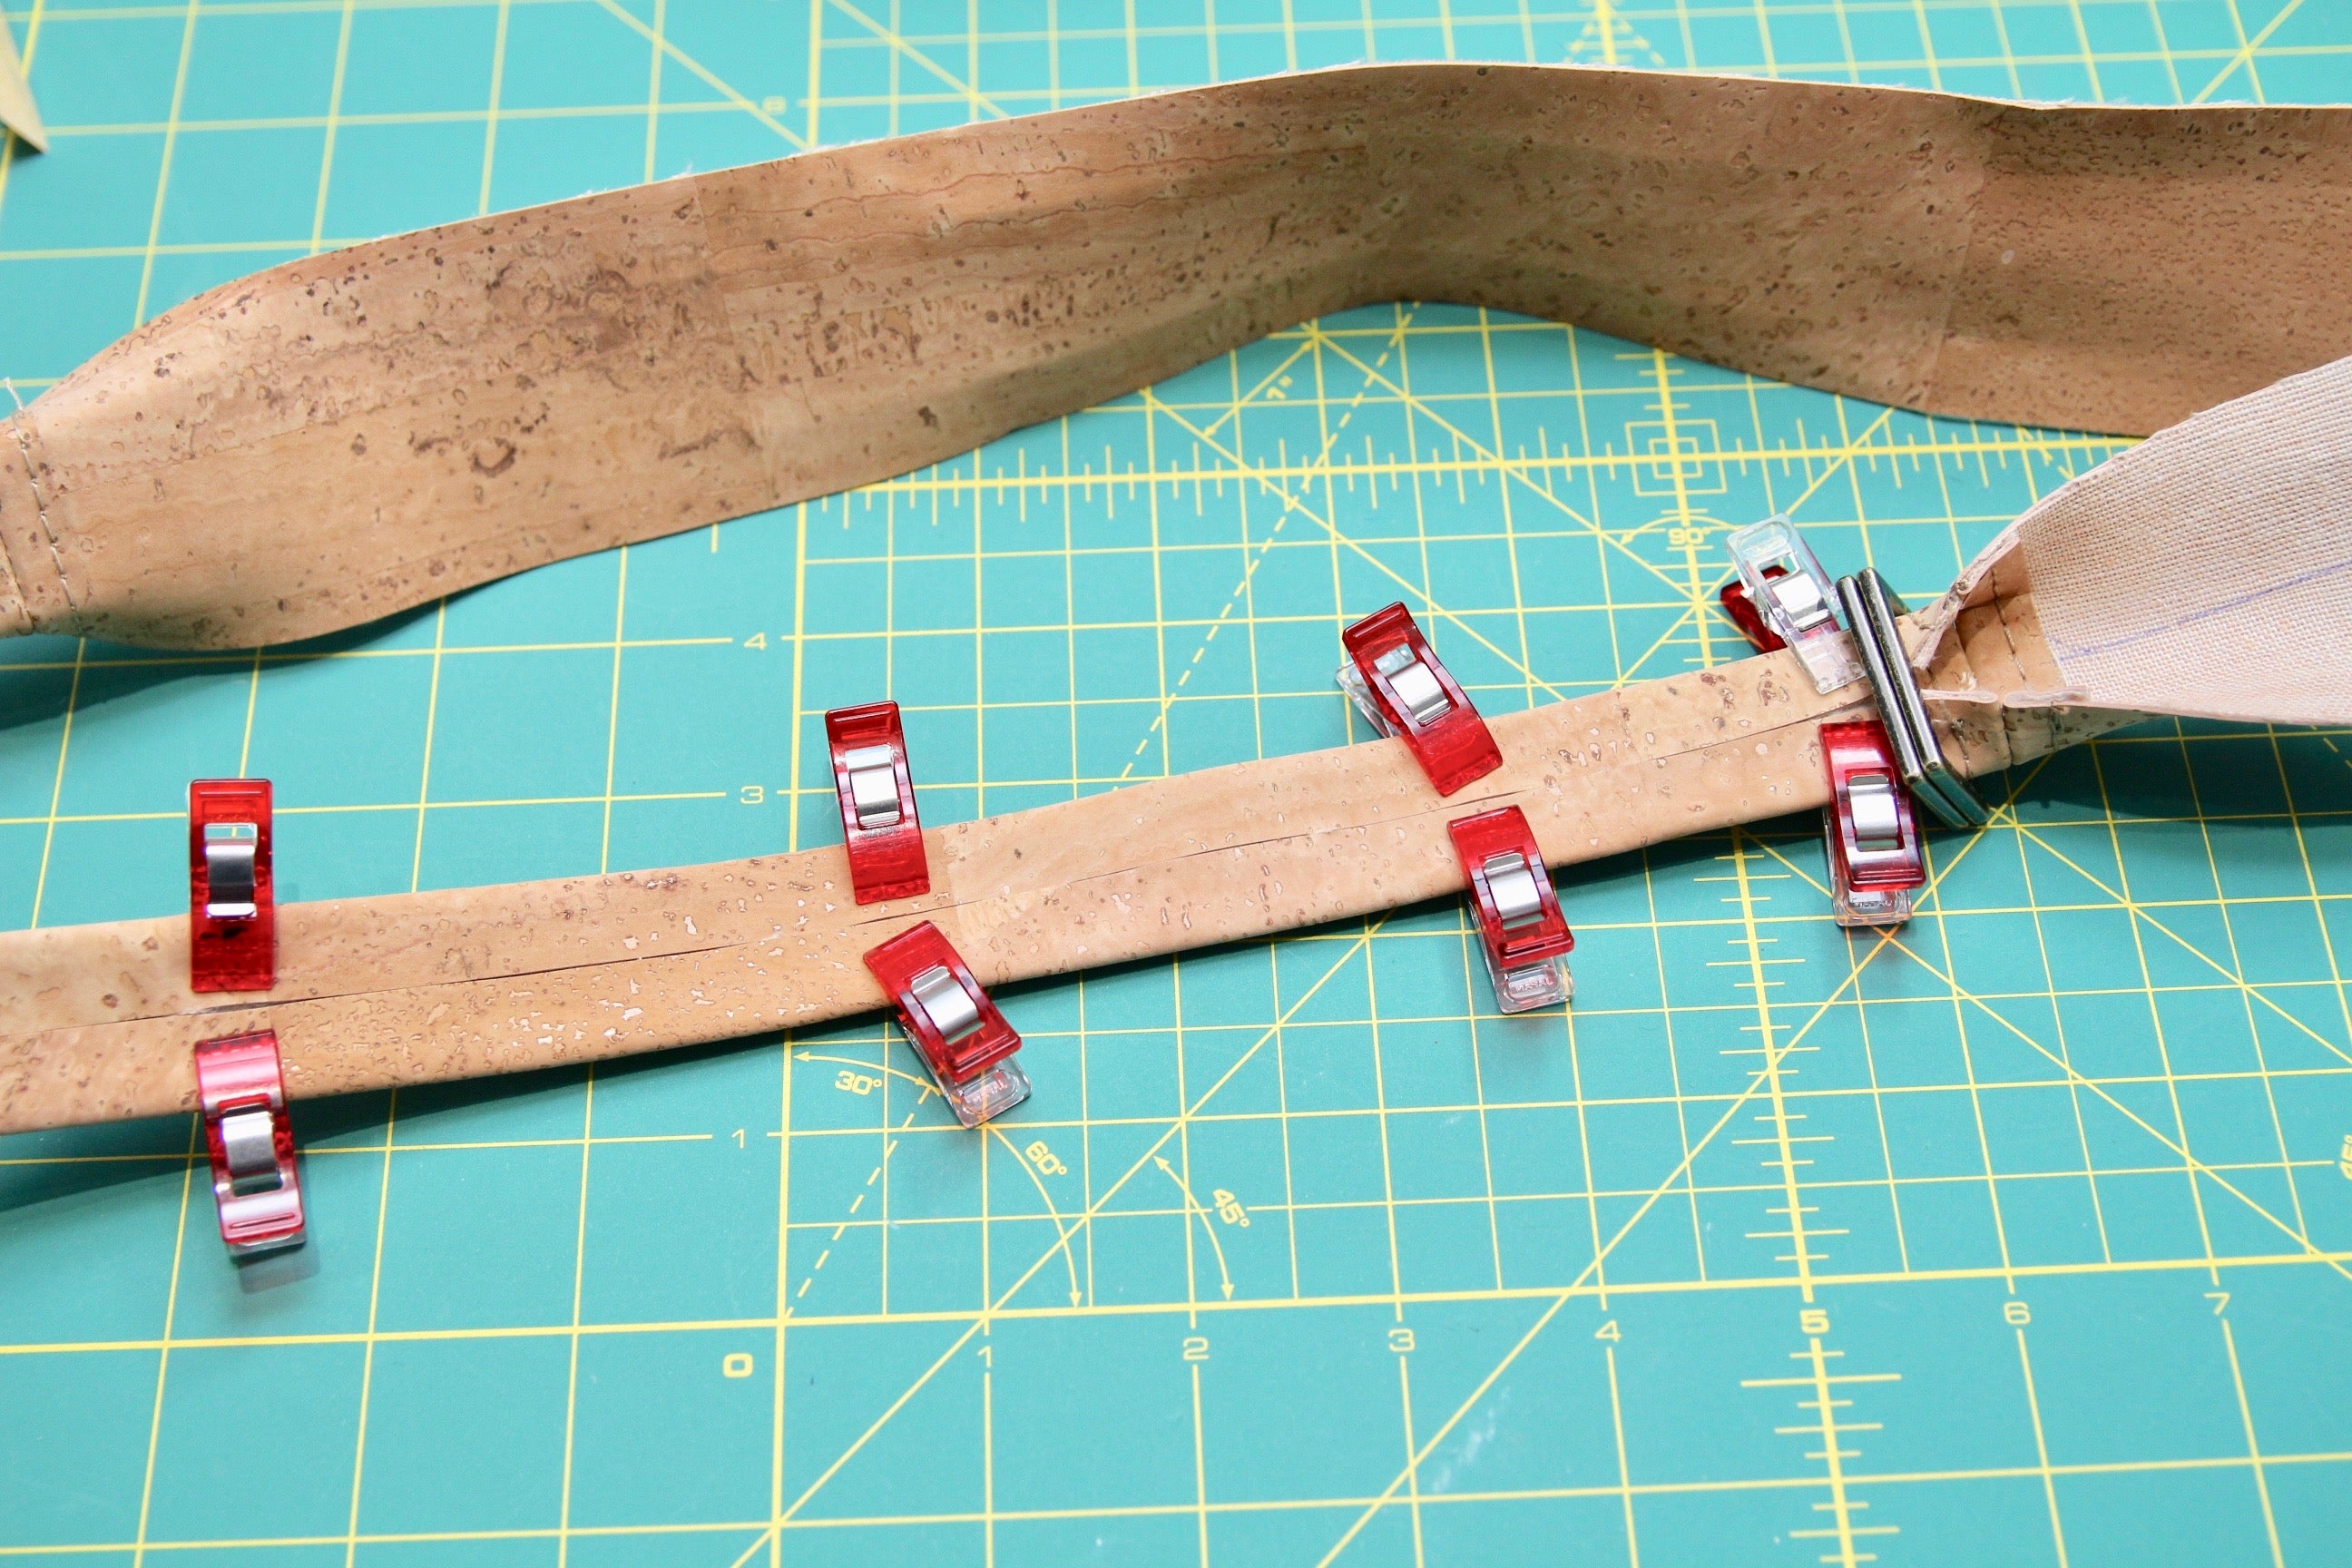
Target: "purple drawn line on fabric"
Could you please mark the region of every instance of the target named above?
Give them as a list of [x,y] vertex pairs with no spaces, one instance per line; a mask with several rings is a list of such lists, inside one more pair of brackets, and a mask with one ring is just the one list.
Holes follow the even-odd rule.
[[2071,658],[2093,658],[2131,647],[2218,616],[2230,615],[2273,595],[2352,571],[2352,558],[2311,570],[2281,582],[2196,612],[2101,643],[2080,647],[2053,642],[2053,651],[2063,661]]

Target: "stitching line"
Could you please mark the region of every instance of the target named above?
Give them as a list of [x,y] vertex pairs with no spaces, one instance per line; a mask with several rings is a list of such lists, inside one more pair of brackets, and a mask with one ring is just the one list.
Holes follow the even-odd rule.
[[[59,592],[69,610],[76,609],[60,552],[47,516],[46,499],[42,493],[22,421],[25,406],[11,378],[0,378],[0,385],[5,385],[16,409],[7,422],[15,434],[27,480],[36,503],[36,514],[43,542],[48,552],[58,581]],[[29,618],[33,607],[26,600],[26,608]]]

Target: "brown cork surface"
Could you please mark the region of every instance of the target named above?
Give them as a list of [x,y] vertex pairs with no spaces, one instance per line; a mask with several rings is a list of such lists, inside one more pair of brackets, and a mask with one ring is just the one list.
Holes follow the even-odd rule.
[[[1432,792],[1401,742],[1382,742],[1223,768],[926,833],[934,889],[928,898],[860,908],[848,900],[839,848],[664,871],[280,907],[278,985],[264,997],[199,996],[188,992],[185,917],[0,935],[0,1131],[177,1111],[194,1104],[190,1047],[203,1039],[264,1026],[276,1029],[295,1095],[304,1097],[568,1064],[815,1023],[885,1005],[860,955],[919,918],[937,921],[986,985],[1139,959],[1378,911],[1461,890],[1445,822],[1506,802],[1526,809],[1549,864],[1570,865],[1679,837],[1819,806],[1827,797],[1815,727],[1870,710],[1864,684],[1822,697],[1787,652],[1493,719],[1506,765],[1447,800]],[[1956,762],[1973,772],[2030,757],[2050,726],[2013,731],[1996,690],[1969,680],[1964,651],[1948,651],[1936,668],[1987,700],[1946,730]]]
[[2025,107],[1898,89],[1550,67],[1426,65],[1355,68],[1246,82],[850,147],[443,226],[287,264],[189,300],[102,353],[0,429],[0,632],[68,631],[161,647],[224,647],[282,642],[360,624],[517,570],[880,479],[1147,384],[1302,319],[1369,301],[1409,297],[1492,305],[1575,322],[1765,375],[1921,410],[2137,434],[2352,351],[2352,296],[2330,272],[2352,248],[2352,109]]
[[193,1091],[186,1048],[197,1039],[251,1027],[277,1027],[298,1094],[323,1093],[574,1061],[815,1022],[884,1005],[859,955],[918,917],[940,922],[985,984],[1139,958],[1381,910],[1459,889],[1445,821],[1508,799],[1528,809],[1548,857],[1560,864],[1819,803],[1823,786],[1811,729],[1822,715],[1867,700],[1862,686],[1822,699],[1786,654],[1496,719],[1507,766],[1449,800],[1434,795],[1400,742],[1386,742],[1229,767],[927,833],[935,890],[929,898],[860,908],[846,898],[845,858],[834,848],[679,870],[280,908],[280,984],[263,1001],[188,994],[184,918],[8,934],[0,952],[0,1130],[181,1110]]

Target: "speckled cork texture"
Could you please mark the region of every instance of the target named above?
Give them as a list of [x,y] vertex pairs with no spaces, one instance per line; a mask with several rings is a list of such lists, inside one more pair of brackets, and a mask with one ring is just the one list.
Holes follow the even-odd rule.
[[[1388,741],[1217,769],[926,833],[933,889],[926,898],[859,907],[847,897],[845,857],[838,847],[691,868],[280,907],[278,985],[251,999],[189,992],[185,917],[0,935],[0,1132],[185,1110],[193,1102],[192,1045],[261,1026],[277,1030],[293,1094],[305,1097],[563,1065],[811,1024],[885,1005],[860,955],[919,919],[937,921],[986,985],[1240,941],[1458,892],[1461,877],[1444,825],[1506,802],[1526,810],[1548,863],[1557,867],[1824,804],[1818,723],[1872,712],[1864,684],[1822,695],[1786,651],[1493,719],[1504,766],[1449,799],[1435,795],[1400,742]],[[1905,635],[1948,760],[1967,775],[2004,769],[2153,711],[2352,722],[2352,640],[2307,591],[2352,569],[2337,473],[2278,431],[2352,429],[2352,361],[2285,381],[2163,433],[2048,496],[1997,538]],[[2217,471],[2237,480],[2228,531],[2141,564],[2150,526],[2210,500]],[[2069,661],[2047,628],[2091,626],[2131,655]],[[2260,608],[2250,658],[2210,657],[2240,600]]]
[[283,265],[182,304],[104,352],[0,429],[0,632],[67,631],[159,647],[219,648],[278,643],[352,626],[525,568],[881,479],[1160,379],[1304,318],[1400,297],[1489,305],[1574,322],[1763,375],[1931,412],[2137,434],[2352,351],[2352,299],[2336,272],[2352,246],[2352,109],[2026,107],[1898,89],[1549,67],[1433,64],[1349,68],[1245,82],[819,153],[441,227]]
[[[920,918],[939,922],[985,985],[1157,956],[1402,906],[1460,890],[1445,822],[1506,802],[1526,810],[1547,861],[1557,867],[1824,804],[1818,723],[1872,711],[1863,683],[1821,695],[1788,651],[1493,719],[1504,766],[1447,800],[1432,792],[1401,742],[1387,741],[1222,768],[926,833],[934,890],[923,899],[856,906],[838,847],[677,870],[280,907],[278,984],[253,999],[188,992],[185,917],[0,935],[0,1132],[184,1110],[193,1102],[190,1047],[199,1040],[265,1026],[277,1030],[293,1093],[304,1097],[568,1064],[815,1023],[884,1005],[860,955]],[[2276,432],[2352,428],[2352,361],[2283,382],[2158,436],[2055,491],[1995,540],[1905,633],[1948,762],[1969,775],[2011,767],[2152,710],[2352,722],[2352,638],[2310,605],[2309,584],[2351,570],[2337,473]],[[2112,592],[2154,521],[2210,500],[2215,472],[2237,476],[2236,509],[2200,555],[2166,554],[2127,595]],[[2205,658],[2239,600],[2261,607],[2256,658]],[[2068,661],[2047,628],[2092,625],[2135,656]],[[2192,672],[2159,691],[2143,679],[2149,670]]]
[[1444,827],[1449,819],[1507,802],[1527,809],[1548,859],[1560,865],[1820,804],[1825,794],[1813,725],[1868,705],[1861,684],[1823,698],[1786,652],[1493,720],[1506,766],[1448,799],[1435,795],[1400,742],[1386,742],[1236,765],[926,833],[934,889],[927,898],[860,907],[848,898],[845,858],[837,847],[678,870],[279,907],[278,986],[264,998],[189,993],[185,917],[0,936],[0,1131],[183,1110],[194,1102],[189,1049],[197,1040],[263,1026],[277,1029],[294,1094],[306,1096],[538,1068],[767,1031],[877,1009],[887,1002],[860,961],[862,952],[921,918],[938,922],[985,985],[1173,952],[1399,906],[1459,890],[1460,870]]
[[[682,869],[280,907],[278,984],[252,999],[189,993],[184,917],[0,935],[0,1132],[183,1110],[194,1104],[190,1048],[202,1039],[267,1026],[277,1030],[293,1094],[305,1097],[569,1064],[816,1023],[886,1005],[860,955],[919,919],[935,921],[990,986],[1264,935],[1459,892],[1461,873],[1444,827],[1450,819],[1507,803],[1521,806],[1553,867],[1825,804],[1817,724],[1872,712],[1865,685],[1820,695],[1791,655],[1786,652],[1493,719],[1505,766],[1449,799],[1435,796],[1400,742],[1383,742],[1232,766],[926,833],[934,889],[926,898],[860,907],[847,898],[845,858],[837,847]],[[1949,759],[1965,773],[2007,767],[2133,717],[2089,708],[2060,715],[2015,702],[2043,654],[2006,634],[1990,642],[1930,635],[1907,622]]]

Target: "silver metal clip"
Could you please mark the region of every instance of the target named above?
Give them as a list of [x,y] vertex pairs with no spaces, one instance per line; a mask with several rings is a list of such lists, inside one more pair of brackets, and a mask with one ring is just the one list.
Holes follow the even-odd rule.
[[1906,782],[1916,798],[1943,823],[1953,827],[1982,827],[1990,819],[1990,814],[1968,785],[1945,762],[1895,624],[1904,607],[1874,567],[1838,580],[1835,587]]
[[902,820],[896,779],[896,752],[888,745],[871,745],[846,751],[841,760],[847,770],[859,827],[871,829],[891,826]]
[[[1448,712],[1453,705],[1435,676],[1418,659],[1410,645],[1398,645],[1374,659],[1375,668],[1388,677],[1398,698],[1415,723],[1427,726]],[[1394,732],[1374,699],[1365,679],[1351,659],[1339,666],[1335,679],[1374,730],[1386,735]]]
[[982,1021],[977,1006],[952,973],[945,967],[936,965],[915,976],[911,984],[912,998],[946,1042],[956,1043],[976,1031]]
[[207,888],[205,913],[213,919],[250,920],[257,913],[256,896],[258,831],[255,823],[213,823],[204,826],[204,851]]
[[228,1112],[220,1118],[221,1139],[233,1194],[241,1196],[266,1191],[278,1191],[283,1184],[276,1150],[275,1113],[265,1106]]
[[1514,931],[1541,921],[1544,908],[1526,856],[1514,850],[1487,857],[1481,866],[1505,931]]

